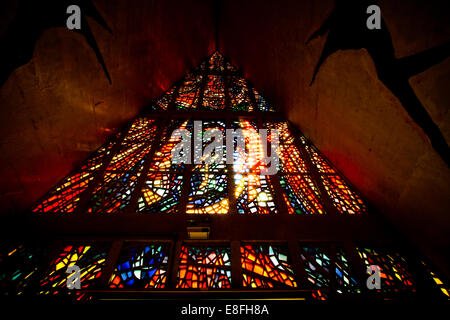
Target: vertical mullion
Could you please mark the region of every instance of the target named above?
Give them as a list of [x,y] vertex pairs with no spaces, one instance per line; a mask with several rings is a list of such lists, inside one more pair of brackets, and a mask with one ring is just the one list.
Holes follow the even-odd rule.
[[236,240],[232,241],[231,242],[231,256],[232,276],[231,274],[232,280],[232,287],[233,289],[237,289],[242,288],[243,284],[242,270],[241,265],[241,264],[240,241]]
[[192,128],[190,146],[191,150],[188,156],[190,160],[188,164],[184,164],[183,175],[183,182],[181,194],[178,209],[178,213],[183,215],[186,214],[188,199],[189,201],[189,192],[191,189],[191,184],[190,184],[192,176],[194,157],[194,151],[195,153],[194,146],[194,121],[192,121]]
[[224,93],[225,97],[224,98],[225,110],[227,111],[231,111],[231,99],[229,89],[229,85],[230,77],[228,76],[222,76],[223,81],[224,85]]
[[170,259],[170,264],[168,284],[170,289],[175,289],[177,285],[178,268],[179,266],[180,257],[182,245],[182,240],[178,240],[174,242],[174,246],[172,251],[172,255]]
[[328,213],[334,215],[338,215],[339,213],[337,209],[334,205],[332,200],[325,188],[321,175],[317,168],[314,164],[309,154],[301,141],[299,141],[298,134],[299,134],[298,130],[294,127],[288,122],[288,126],[289,130],[293,133],[295,145],[299,148],[301,155],[305,162],[309,172],[313,180],[316,184],[319,190],[323,204]]
[[201,110],[202,109],[204,94],[205,89],[208,77],[208,73],[205,69],[202,73],[202,79],[200,87],[200,91],[199,98],[197,104],[198,104],[196,108],[195,109],[197,110]]
[[99,280],[100,286],[106,288],[108,287],[109,281],[113,272],[118,258],[123,245],[123,241],[121,240],[117,240],[115,241],[114,241],[106,259],[105,265],[104,266],[102,270],[102,274]]
[[[227,172],[227,176],[228,182],[227,184],[228,188],[229,210],[229,214],[237,214],[237,200],[235,194],[236,187],[234,179],[235,175],[233,166],[233,162],[232,164],[226,164]],[[225,109],[229,111],[230,105],[230,100],[228,82],[227,84],[228,77],[224,77],[225,91]],[[225,147],[226,145],[226,130],[231,128],[231,121],[229,117],[226,118],[225,135]],[[233,146],[232,150],[226,150],[227,156],[229,151],[234,154],[234,137],[233,139]],[[234,160],[234,155],[233,157]]]
[[253,88],[249,82],[250,81],[246,80],[247,88],[248,88],[248,92],[251,103],[253,106],[253,112],[260,111],[258,110],[258,106],[256,100],[256,99]]
[[337,285],[336,276],[337,278],[336,269],[336,244],[334,243],[330,243],[332,244],[328,246],[330,261],[330,271],[329,275],[330,277],[329,296],[329,300],[332,301],[336,299],[337,295]]
[[[149,141],[144,142],[141,149],[143,153],[149,146],[150,148],[147,154],[143,156],[144,163],[137,168],[129,170],[128,172],[133,175],[136,175],[136,179],[135,186],[129,201],[125,208],[119,211],[121,213],[125,213],[125,214],[129,213],[131,209],[130,206],[135,197],[137,202],[137,199],[139,191],[137,190],[138,182],[146,178],[139,175],[139,170],[142,166],[146,167],[146,163],[150,163],[153,154],[155,149],[154,146],[156,142],[156,137],[149,137]],[[154,126],[156,126],[156,133],[161,127],[161,120],[155,120]],[[105,203],[104,197],[102,197],[102,207],[104,207]],[[102,193],[106,191],[102,188]],[[132,141],[131,144],[135,144]]]
[[274,189],[274,199],[277,206],[279,212],[283,215],[289,215],[289,212],[286,204],[283,197],[284,192],[281,186],[279,178],[279,173],[276,174],[271,176],[270,177],[270,182],[268,183],[271,183]]
[[234,175],[233,166],[231,165],[227,165],[228,192],[229,206],[229,214],[236,215],[237,213],[237,200],[235,195],[236,185],[235,187]]
[[185,167],[183,171],[183,182],[180,199],[178,207],[178,214],[182,215],[186,214],[188,200],[189,196],[189,192],[191,188],[190,184],[192,175],[192,165],[190,164],[185,165]]

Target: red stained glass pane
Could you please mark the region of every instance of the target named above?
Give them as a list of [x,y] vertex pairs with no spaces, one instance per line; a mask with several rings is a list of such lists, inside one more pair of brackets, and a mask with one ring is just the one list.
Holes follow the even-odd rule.
[[221,247],[193,247],[183,246],[181,250],[178,273],[177,280],[177,288],[201,289],[212,288],[231,288],[231,270],[230,249]]
[[282,246],[262,245],[246,245],[240,247],[241,255],[241,260],[243,279],[243,286],[253,288],[288,288],[297,287],[293,272],[292,267],[288,258],[287,248]]

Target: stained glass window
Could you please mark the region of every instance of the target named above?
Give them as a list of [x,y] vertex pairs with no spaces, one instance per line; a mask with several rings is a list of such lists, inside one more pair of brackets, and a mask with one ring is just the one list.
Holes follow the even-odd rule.
[[[193,138],[197,139],[194,141],[194,156],[193,156],[195,164],[193,170],[195,172],[226,172],[226,165],[225,161],[226,157],[226,124],[222,121],[217,121],[206,120],[202,121],[197,121],[198,136]],[[217,149],[215,148],[208,152],[207,147],[211,144],[210,148],[216,144],[218,144]],[[201,156],[201,159],[196,160],[196,155]],[[201,143],[195,143],[197,141]]]
[[328,163],[313,146],[306,144],[305,148],[311,157],[313,163],[319,171],[322,182],[326,190],[334,205],[340,213],[351,214],[358,214],[367,212],[367,208],[360,196],[356,192],[352,190],[344,180]]
[[235,195],[237,203],[237,212],[243,214],[274,214],[278,212],[275,205],[274,198],[274,191],[270,183],[270,176],[264,176],[253,174],[243,174],[235,173]]
[[152,106],[152,110],[157,111],[165,111],[169,108],[169,104],[175,92],[175,88],[171,88],[166,92],[159,98],[158,98]]
[[251,102],[250,95],[247,84],[246,80],[236,76],[234,76],[229,79],[228,87],[230,96],[230,100],[231,105],[230,106],[231,110],[236,111],[253,111],[253,106]]
[[289,260],[286,247],[279,245],[245,245],[240,247],[241,255],[241,262],[243,278],[243,287],[260,288],[293,288],[298,286],[295,280],[292,266]]
[[267,112],[271,111],[275,111],[274,107],[267,102],[265,98],[261,95],[260,96],[259,92],[255,90],[257,89],[253,89],[253,91],[255,98],[257,107],[259,111],[267,111]]
[[238,144],[234,151],[234,159],[233,168],[235,173],[248,173],[248,172],[260,174],[266,167],[263,161],[265,155],[264,150],[263,142],[259,133],[257,123],[254,121],[241,120],[241,121],[232,123],[232,128],[241,129],[245,140],[245,150],[242,150]]
[[231,71],[235,71],[236,70],[234,66],[228,61],[226,59],[223,55],[218,52],[215,52],[205,61],[201,63],[200,68],[202,70],[207,70],[217,72]]
[[95,175],[101,167],[111,150],[114,143],[110,142],[98,149],[81,167],[77,169],[62,181],[55,189],[51,190],[37,206],[32,209],[33,212],[40,213],[73,213],[79,202],[81,194],[85,191],[89,184],[93,179]]
[[[214,227],[223,219],[248,221],[243,215],[277,215],[272,217],[254,217],[260,219],[296,220],[295,215],[323,215],[335,212],[352,215],[368,213],[369,209],[359,194],[341,174],[299,130],[283,119],[281,115],[224,56],[216,52],[152,103],[150,107],[134,119],[45,195],[30,210],[37,214],[89,213],[94,214],[122,214],[124,221],[148,214],[143,220],[166,219],[161,214],[178,215],[181,220],[212,220],[211,234],[215,238]],[[137,289],[169,289],[169,254],[171,244],[154,240],[149,242],[125,242],[117,261],[105,261],[110,248],[99,243],[95,245],[68,245],[51,260],[50,269],[41,262],[42,253],[25,246],[18,246],[0,255],[0,280],[2,292],[29,293],[37,284],[40,294],[57,294],[66,290],[68,266],[80,266],[82,288],[124,289],[118,292]],[[301,247],[296,260],[302,267],[316,300],[327,300],[332,295],[343,298],[359,293],[365,280],[356,278],[345,250],[334,244],[324,246],[316,245]],[[231,249],[214,242],[201,245],[184,244],[181,249],[176,279],[172,279],[179,289],[231,288]],[[291,289],[298,287],[286,245],[240,243],[241,287],[250,288]],[[399,254],[388,250],[358,248],[358,253],[365,266],[378,265],[381,269],[382,293],[415,292],[415,281],[406,260]],[[274,174],[267,174],[266,152],[276,140],[270,134],[277,130],[279,137],[277,169]],[[448,298],[448,282],[436,271],[424,264],[427,280]],[[180,152],[190,160],[179,164],[173,161],[173,151],[187,138],[189,145]],[[205,152],[213,140],[220,145],[211,153]],[[228,129],[241,133],[241,137],[228,136]],[[92,293],[71,292],[81,299]],[[261,129],[268,129],[267,141],[261,134]],[[260,223],[250,224],[243,226],[258,229]],[[219,161],[212,163],[206,158],[210,155]],[[205,217],[200,215],[222,215],[222,217]],[[234,147],[227,151],[227,143]],[[187,131],[176,133],[176,128]]]
[[144,243],[140,244],[132,243],[128,243],[121,251],[117,263],[110,280],[110,288],[164,288],[166,284],[167,280],[169,249],[169,244],[165,243],[158,243],[150,244]]
[[195,247],[191,246],[183,246],[181,250],[177,280],[177,288],[187,288],[191,289],[202,288],[231,288],[231,262],[230,257],[231,253],[229,248],[223,247],[215,247],[199,246]]
[[210,111],[211,110],[218,110],[225,109],[225,87],[224,83],[225,79],[221,76],[211,75],[207,76],[206,84],[203,95],[202,109]]
[[342,248],[338,248],[334,257],[334,269],[332,266],[332,258],[329,248],[321,247],[302,247],[301,249],[300,256],[303,263],[307,278],[314,288],[312,295],[316,300],[327,300],[330,288],[330,282],[332,277],[335,277],[335,291],[340,294],[345,293],[360,293],[358,282],[355,277],[351,275],[351,270],[347,256],[345,252]]
[[178,94],[175,100],[175,109],[184,110],[191,109],[195,109],[197,105],[200,94],[200,89],[202,81],[202,76],[200,75],[189,74],[185,79],[182,85],[178,90]]
[[289,130],[287,122],[266,122],[266,126],[271,130],[278,130],[280,145],[279,149],[280,165],[280,172],[279,177],[281,186],[283,190],[283,197],[290,214],[322,214],[326,213],[323,207],[322,201],[319,190],[310,173],[303,155],[297,145],[295,144],[294,137]]
[[[297,137],[291,132],[287,121],[264,121],[253,118],[233,116],[233,112],[267,112],[275,110],[227,59],[216,52],[153,103],[151,108],[160,115],[162,111],[171,112],[191,110],[220,112],[226,110],[228,114],[215,120],[209,112],[207,119],[200,116],[196,123],[196,116],[177,120],[158,120],[148,113],[133,120],[128,130],[100,148],[93,156],[45,196],[32,210],[37,213],[87,212],[94,214],[126,213],[135,211],[145,213],[169,213],[186,212],[190,214],[224,214],[230,212],[244,214],[275,214],[287,209],[289,214],[327,214],[324,203],[332,203],[338,212],[346,214],[367,213],[367,207],[357,193],[353,191],[345,180],[311,144],[301,134]],[[271,153],[271,134],[265,142],[260,130],[266,128],[273,132],[279,131],[279,147],[276,151],[280,161],[272,160],[277,170],[268,174],[267,170],[273,163],[267,163],[266,153]],[[182,140],[180,133],[175,134],[175,129],[187,129],[190,148],[180,152],[191,161],[184,163],[173,163],[172,153]],[[227,163],[227,128],[242,133],[244,145],[239,137],[233,136],[233,163]],[[221,145],[211,153],[206,151],[213,141]],[[199,136],[193,134],[195,128],[201,128]],[[300,148],[296,141],[301,141],[304,145]],[[209,156],[218,161],[207,161]],[[311,171],[311,163],[316,169]],[[82,208],[76,208],[82,202]],[[283,203],[282,208],[277,205]]]
[[279,150],[280,164],[280,171],[283,173],[300,173],[304,174],[309,173],[309,170],[302,154],[300,150],[296,145],[294,141],[294,136],[288,128],[287,122],[284,121],[280,122],[266,122],[265,124],[267,128],[271,131],[277,130],[279,137],[279,142],[280,146]]
[[102,269],[104,265],[109,249],[106,245],[102,247],[98,242],[95,246],[85,245],[68,245],[54,258],[48,271],[45,276],[41,281],[40,286],[40,294],[57,294],[67,289],[67,282],[70,274],[66,273],[68,267],[77,265],[80,269],[80,282],[81,288],[87,288],[96,283],[102,274]]
[[284,192],[283,197],[286,203],[289,214],[324,214],[325,212],[321,203],[320,196],[317,188],[313,181],[309,175],[289,175],[280,175],[280,184]]
[[367,248],[357,248],[358,254],[363,261],[366,267],[373,265],[378,266],[380,270],[381,284],[381,289],[376,291],[389,292],[409,291],[414,292],[416,291],[413,279],[411,274],[408,270],[407,260],[398,253],[391,250],[386,250]]
[[155,137],[157,127],[154,119],[138,118],[133,124],[122,142],[118,151],[109,164],[101,182],[95,189],[88,205],[88,212],[93,213],[114,213],[125,208],[130,202],[132,193],[143,168],[143,164],[151,148],[151,143]]
[[336,253],[335,268],[336,277],[337,281],[337,293],[360,293],[359,285],[358,282],[351,272],[351,268],[349,262],[348,257],[343,249],[339,248]]
[[43,264],[46,251],[44,247],[35,245],[31,246],[31,245],[18,244],[9,246],[5,252],[1,252],[0,259],[0,294],[6,294],[23,295],[30,287],[31,281],[35,279],[39,271],[39,266]]

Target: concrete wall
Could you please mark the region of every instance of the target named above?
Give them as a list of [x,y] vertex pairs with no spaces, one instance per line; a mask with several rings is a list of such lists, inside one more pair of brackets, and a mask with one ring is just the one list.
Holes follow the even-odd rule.
[[[209,0],[165,1],[96,0],[95,5],[113,31],[112,35],[89,17],[89,23],[112,79],[111,86],[93,52],[81,35],[63,28],[52,28],[45,31],[37,42],[31,62],[15,70],[0,91],[0,214],[13,214],[26,208],[67,174],[71,169],[105,141],[106,137],[114,132],[197,64],[215,48],[213,10]],[[5,31],[8,24],[16,15],[17,1],[2,1],[2,20],[0,35]],[[63,18],[67,15],[62,11]]]
[[[334,2],[330,0],[318,1],[241,1],[227,0],[223,6],[219,31],[220,49],[237,65],[262,93],[287,115],[354,184],[370,202],[423,250],[449,271],[450,233],[450,172],[448,167],[433,150],[426,135],[411,119],[395,96],[379,80],[372,60],[365,49],[339,51],[329,57],[320,70],[313,86],[309,86],[314,70],[327,36],[320,37],[305,45],[306,40],[317,30],[333,9]],[[448,18],[448,1],[418,1],[401,0],[395,1],[379,1],[383,17],[390,31],[397,59],[441,44],[450,40],[450,26]],[[446,138],[450,142],[449,86],[450,72],[450,58],[410,79],[411,86]]]

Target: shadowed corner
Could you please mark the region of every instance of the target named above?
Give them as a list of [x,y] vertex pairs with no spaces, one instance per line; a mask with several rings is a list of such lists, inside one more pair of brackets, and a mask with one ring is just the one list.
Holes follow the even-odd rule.
[[450,167],[450,154],[448,144],[440,129],[430,116],[410,85],[408,81],[410,77],[422,72],[443,61],[450,56],[450,41],[438,46],[401,59],[395,57],[391,35],[383,19],[381,30],[369,30],[366,25],[367,14],[366,10],[369,5],[376,4],[376,1],[368,1],[350,0],[346,1],[336,0],[334,9],[318,30],[309,37],[305,44],[307,45],[316,38],[328,34],[322,53],[315,67],[310,86],[312,86],[321,67],[327,58],[338,50],[359,49],[366,49],[374,62],[379,79],[398,99],[410,116],[429,138],[432,146],[446,164]]
[[51,0],[36,1],[32,0],[21,0],[14,19],[8,26],[7,30],[0,38],[0,42],[2,49],[0,53],[1,60],[0,67],[0,86],[1,88],[14,71],[18,68],[28,63],[32,60],[35,46],[42,33],[47,29],[54,27],[62,27],[66,28],[66,20],[69,16],[66,12],[67,7],[71,5],[79,5],[81,12],[82,28],[76,32],[82,34],[88,44],[94,52],[98,61],[102,68],[109,83],[113,84],[102,55],[86,18],[88,15],[112,35],[112,30],[107,24],[103,17],[95,7],[91,0],[63,0],[59,1]]

